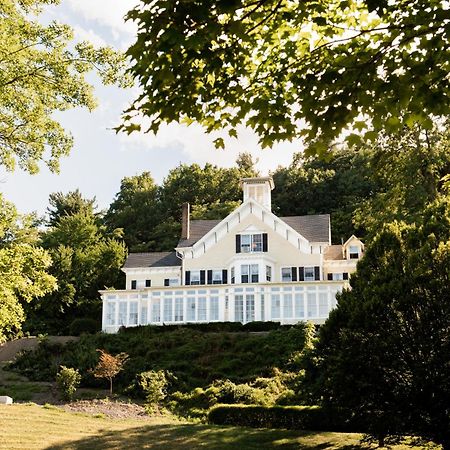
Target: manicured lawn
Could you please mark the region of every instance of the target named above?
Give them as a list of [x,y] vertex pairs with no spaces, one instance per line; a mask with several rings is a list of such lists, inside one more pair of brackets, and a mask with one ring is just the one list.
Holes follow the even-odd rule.
[[[189,450],[198,448],[215,450],[312,449],[329,450],[338,449],[347,450],[367,448],[359,444],[360,435],[354,434],[300,432],[280,430],[263,430],[190,424],[166,418],[151,418],[143,420],[117,420],[61,411],[53,407],[47,408],[32,404],[16,404],[11,406],[0,405],[0,449],[11,450],[20,449],[30,450],[39,449],[66,450],[129,449],[160,449]],[[415,447],[393,446],[395,450],[407,450]]]

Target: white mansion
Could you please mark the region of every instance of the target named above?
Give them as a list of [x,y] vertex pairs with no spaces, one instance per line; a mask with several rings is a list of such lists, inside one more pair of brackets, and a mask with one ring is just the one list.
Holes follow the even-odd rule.
[[271,191],[274,187],[272,177],[242,179],[243,203],[223,220],[189,220],[189,204],[183,205],[182,236],[173,252],[131,253],[122,268],[126,275],[126,289],[101,291],[103,306],[102,329],[106,332],[115,332],[122,326],[176,324],[221,321],[277,321],[288,324],[309,320],[315,323],[323,323],[336,303],[335,295],[348,284],[349,274],[355,271],[356,265],[364,250],[362,242],[353,235],[342,245],[331,245],[330,215],[278,217],[271,212]]

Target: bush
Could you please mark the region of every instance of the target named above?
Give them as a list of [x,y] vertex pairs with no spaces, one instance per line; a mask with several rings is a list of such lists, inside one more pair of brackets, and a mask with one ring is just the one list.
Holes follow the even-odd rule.
[[59,371],[56,376],[56,380],[58,387],[61,392],[64,399],[71,401],[73,398],[77,388],[79,385],[81,380],[81,376],[78,371],[78,370],[64,366],[61,366]]
[[231,425],[244,426],[258,428],[281,428],[301,430],[320,431],[347,432],[363,432],[362,427],[351,420],[350,415],[347,410],[329,409],[319,407],[303,406],[274,406],[270,407],[243,405],[218,405],[210,410],[208,417],[208,422],[219,425]]
[[146,409],[152,412],[156,406],[160,405],[162,401],[166,398],[167,393],[168,379],[164,370],[155,371],[151,370],[152,371],[143,372],[137,375],[137,383],[144,393],[146,400]]
[[77,318],[72,321],[69,327],[69,331],[70,335],[75,336],[79,336],[82,334],[93,334],[99,331],[100,329],[99,325],[95,319],[89,318]]

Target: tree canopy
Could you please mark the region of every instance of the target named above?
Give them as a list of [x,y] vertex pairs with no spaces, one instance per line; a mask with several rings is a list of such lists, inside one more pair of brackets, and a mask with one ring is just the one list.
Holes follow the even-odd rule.
[[386,437],[413,434],[442,444],[445,449],[450,448],[450,368],[449,364],[450,344],[450,299],[449,295],[450,277],[450,196],[442,195],[426,207],[422,216],[413,224],[394,222],[385,225],[368,248],[350,282],[352,289],[343,292],[338,298],[338,305],[320,331],[318,342],[307,366],[305,384],[315,401],[350,408],[353,413],[367,421],[370,433],[381,441]]
[[[450,111],[449,64],[449,46],[450,13],[444,0],[409,0],[390,2],[383,0],[337,0],[292,2],[287,0],[207,0],[154,0],[143,1],[128,13],[128,19],[135,21],[139,28],[137,39],[127,52],[132,62],[131,73],[143,89],[129,110],[125,112],[121,129],[130,132],[141,127],[134,118],[139,114],[151,119],[148,131],[156,132],[163,122],[198,122],[209,132],[220,129],[226,130],[230,136],[237,136],[237,127],[241,124],[251,128],[258,134],[262,147],[272,146],[273,142],[305,138],[310,152],[325,153],[345,129],[349,143],[356,143],[361,135],[365,141],[374,140],[381,129],[391,132],[418,124],[431,129],[434,117],[447,117]],[[223,146],[223,140],[219,137],[215,142],[217,147]]]
[[30,302],[35,298],[47,294],[56,288],[56,279],[48,273],[48,269],[51,264],[50,254],[37,245],[37,235],[34,231],[29,217],[21,217],[11,203],[5,201],[0,194],[0,283],[1,287],[0,294],[0,343],[9,338],[19,331],[25,318],[23,304]]
[[0,163],[8,170],[13,170],[17,165],[32,173],[39,171],[39,163],[44,161],[52,171],[57,171],[59,158],[68,154],[72,146],[72,138],[55,118],[54,113],[76,107],[85,107],[92,110],[96,105],[92,87],[86,79],[86,74],[94,69],[105,83],[127,83],[123,73],[126,64],[123,55],[109,47],[95,48],[88,42],[72,43],[73,35],[72,29],[68,25],[52,22],[47,25],[42,25],[36,20],[45,5],[58,4],[60,0],[2,0],[0,7],[0,106]]
[[[50,216],[53,217],[53,225],[41,233],[41,244],[51,256],[53,262],[48,271],[58,280],[58,290],[26,306],[28,318],[26,328],[32,331],[59,333],[64,332],[74,319],[84,317],[99,319],[101,306],[98,290],[119,285],[121,267],[126,255],[126,249],[117,232],[108,230],[93,207],[94,199],[84,199],[78,191],[65,194],[58,193],[49,196],[54,209],[49,209]],[[78,207],[70,209],[61,207],[61,205],[74,206],[74,198]]]

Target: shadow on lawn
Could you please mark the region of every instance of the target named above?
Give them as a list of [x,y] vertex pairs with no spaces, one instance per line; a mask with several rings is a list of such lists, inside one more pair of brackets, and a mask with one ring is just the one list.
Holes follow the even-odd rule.
[[76,450],[119,449],[123,450],[148,449],[155,449],[186,450],[200,448],[210,450],[232,450],[295,449],[322,450],[329,449],[354,450],[363,448],[358,445],[337,442],[335,437],[326,433],[321,433],[279,430],[261,430],[243,429],[231,427],[215,427],[200,425],[180,424],[182,425],[150,425],[117,431],[106,430],[97,435],[70,442],[70,441],[47,447],[46,450]]

